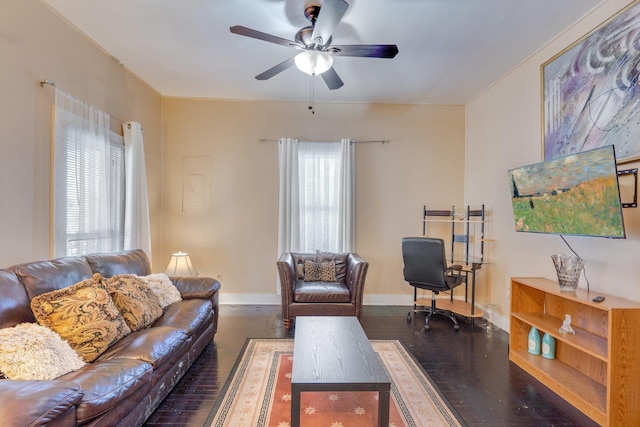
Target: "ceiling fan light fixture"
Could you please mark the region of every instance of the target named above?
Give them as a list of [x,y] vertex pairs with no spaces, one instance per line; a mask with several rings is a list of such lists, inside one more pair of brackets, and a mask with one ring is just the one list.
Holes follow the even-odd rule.
[[294,57],[294,62],[297,68],[301,71],[312,76],[322,74],[331,68],[333,63],[333,58],[329,53],[315,50],[308,50],[300,53]]

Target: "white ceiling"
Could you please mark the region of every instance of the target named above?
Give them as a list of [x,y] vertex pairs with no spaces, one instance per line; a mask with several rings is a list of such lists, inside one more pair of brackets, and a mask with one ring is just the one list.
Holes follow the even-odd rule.
[[[320,77],[314,79],[315,102],[376,102],[422,104],[464,104],[601,2],[603,0],[347,0],[350,6],[333,35],[333,44],[397,44],[400,53],[393,59],[335,57],[334,68],[345,83],[341,89],[329,91]],[[253,77],[299,52],[294,49],[230,33],[229,26],[240,25],[292,40],[297,30],[309,24],[303,15],[305,0],[42,0],[124,65],[164,96],[225,99],[277,100],[307,102],[310,98],[312,78],[293,67],[266,81],[258,81]]]

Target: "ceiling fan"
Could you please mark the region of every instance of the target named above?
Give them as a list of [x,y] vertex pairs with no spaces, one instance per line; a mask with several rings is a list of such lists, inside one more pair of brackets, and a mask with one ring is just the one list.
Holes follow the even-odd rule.
[[295,64],[298,69],[310,75],[321,75],[330,90],[339,89],[344,84],[333,67],[333,56],[384,58],[394,58],[398,52],[397,45],[332,45],[332,33],[342,18],[349,6],[344,0],[324,0],[321,6],[316,2],[307,5],[304,9],[304,15],[312,24],[301,29],[296,34],[294,40],[289,40],[242,26],[233,26],[229,29],[233,33],[297,49],[301,52],[256,76],[257,80],[266,80],[280,73]]

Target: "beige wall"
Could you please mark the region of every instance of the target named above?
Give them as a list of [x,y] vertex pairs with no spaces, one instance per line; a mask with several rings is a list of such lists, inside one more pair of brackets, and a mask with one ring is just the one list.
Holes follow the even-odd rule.
[[[514,232],[507,169],[541,161],[540,65],[577,40],[624,7],[628,2],[620,0],[604,2],[601,6],[559,36],[467,105],[466,114],[466,155],[467,159],[466,198],[471,203],[485,203],[490,211],[489,237],[495,240],[490,245],[490,264],[483,274],[486,285],[480,287],[479,300],[500,304],[504,318],[502,326],[507,327],[509,279],[513,276],[540,276],[555,279],[556,275],[550,256],[557,252],[571,253],[559,236],[550,235],[533,235]],[[640,302],[640,288],[638,281],[640,270],[637,255],[640,251],[640,209],[624,209],[627,240],[612,240],[584,237],[566,237],[570,244],[586,261],[586,270],[592,291],[618,295]],[[627,164],[620,168],[635,167],[639,165]],[[579,286],[587,288],[583,277]]]
[[[443,207],[462,203],[463,185],[462,160],[464,156],[464,107],[318,104],[312,116],[305,104],[164,99],[121,66],[117,61],[77,32],[74,28],[37,0],[6,0],[0,7],[0,54],[3,59],[0,82],[4,102],[0,103],[0,129],[2,152],[0,159],[0,191],[4,202],[0,215],[0,266],[49,258],[50,154],[50,109],[55,91],[50,87],[41,88],[39,82],[48,78],[60,88],[120,119],[140,121],[144,128],[152,233],[154,271],[163,271],[172,251],[188,251],[202,274],[221,278],[223,285],[223,300],[246,302],[277,302],[275,269],[277,233],[277,143],[259,143],[259,139],[286,136],[323,140],[347,137],[359,140],[390,139],[390,144],[357,144],[357,250],[371,262],[366,299],[372,302],[392,302],[386,295],[395,296],[397,303],[408,304],[410,290],[401,277],[400,237],[420,234],[422,204]],[[205,209],[182,209],[183,157],[210,158],[211,200]]]
[[[165,153],[164,190],[164,258],[167,262],[171,252],[181,250],[189,253],[201,274],[220,278],[222,286],[222,302],[277,302],[276,281],[278,194],[278,146],[276,142],[258,142],[262,138],[295,137],[308,140],[334,140],[347,137],[357,140],[390,139],[390,144],[362,143],[356,145],[356,249],[370,264],[365,295],[366,302],[409,304],[411,288],[403,281],[400,241],[403,236],[421,234],[422,204],[445,209],[456,203],[462,203],[464,146],[464,107],[338,104],[316,104],[316,114],[312,115],[305,104],[293,103],[163,99]],[[203,207],[183,206],[183,175],[192,173],[189,159],[184,163],[184,157],[198,157],[211,163],[211,204]]]
[[143,124],[154,248],[160,253],[162,233],[161,207],[161,100],[158,94],[128,72],[114,59],[107,55],[37,0],[3,0],[0,7],[0,91],[2,98],[0,105],[0,193],[3,202],[0,211],[0,266],[7,266],[16,263],[49,258],[49,228],[50,182],[49,155],[50,133],[50,107],[53,101],[54,90],[50,87],[41,88],[39,82],[47,78],[56,83],[58,87],[122,120],[138,121]]
[[[555,276],[550,254],[569,251],[558,236],[516,234],[513,230],[506,170],[541,160],[539,65],[627,5],[625,0],[608,0],[465,106],[439,106],[319,104],[312,116],[305,104],[176,99],[164,99],[36,0],[5,0],[0,7],[0,87],[4,96],[0,108],[0,193],[4,203],[0,215],[0,266],[49,257],[49,125],[53,89],[39,87],[40,80],[49,79],[66,91],[122,119],[143,123],[151,213],[154,271],[163,271],[172,251],[188,251],[202,274],[219,277],[223,285],[222,299],[231,302],[276,302],[277,180],[277,143],[257,140],[285,136],[323,140],[349,137],[357,140],[390,139],[390,144],[357,144],[357,251],[371,262],[365,300],[370,303],[407,303],[411,289],[403,281],[399,242],[402,236],[420,234],[422,204],[444,209],[453,204],[486,205],[489,216],[487,234],[489,263],[480,273],[478,300],[500,305],[503,327],[507,327],[509,277],[517,275]],[[640,268],[634,257],[640,248],[640,209],[624,210],[628,238],[623,241],[572,237],[568,241],[586,259],[591,288],[640,301],[640,287],[634,282]],[[183,209],[183,176],[192,159],[209,162],[211,182],[205,207]]]

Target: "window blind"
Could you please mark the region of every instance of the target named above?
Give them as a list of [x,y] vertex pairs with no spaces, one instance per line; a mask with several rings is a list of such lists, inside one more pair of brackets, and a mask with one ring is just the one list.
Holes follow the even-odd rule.
[[[103,163],[104,151],[85,147],[73,137],[73,130],[70,130],[66,148],[67,164],[66,185],[67,189],[66,206],[66,255],[77,255],[102,251],[106,248],[110,251],[122,250],[124,234],[124,199],[125,193],[124,164],[124,145],[122,136],[109,132],[109,144],[103,147],[107,154],[108,164]],[[104,215],[101,191],[105,191],[108,198],[106,223],[101,217]],[[106,189],[101,183],[101,176],[106,165],[108,178]]]
[[56,93],[56,102],[54,132],[53,189],[53,256],[57,257],[100,252],[112,252],[122,250],[124,241],[125,175],[125,157],[123,136],[109,130],[110,119],[109,115],[68,95]]

